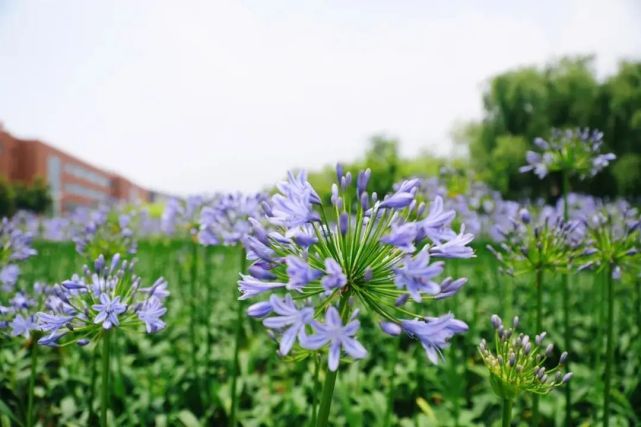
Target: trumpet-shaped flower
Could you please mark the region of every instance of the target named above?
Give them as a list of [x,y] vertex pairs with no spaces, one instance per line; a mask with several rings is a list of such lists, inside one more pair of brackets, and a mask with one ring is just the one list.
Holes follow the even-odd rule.
[[[354,318],[361,305],[387,325],[384,330],[410,333],[409,329],[401,328],[401,316],[407,317],[408,308],[402,306],[409,296],[419,303],[426,295],[435,300],[456,294],[466,280],[448,278],[443,289],[439,284],[438,276],[444,271],[444,261],[430,262],[430,258],[437,255],[447,258],[464,258],[474,255],[468,246],[472,236],[462,231],[459,236],[450,229],[456,212],[444,208],[442,199],[435,198],[426,217],[427,206],[415,198],[422,181],[415,179],[403,181],[394,187],[394,192],[380,200],[377,194],[368,194],[367,187],[371,171],[362,171],[353,184],[351,174],[337,166],[338,180],[331,188],[331,200],[326,206],[305,178],[305,174],[288,174],[288,180],[278,185],[279,192],[264,205],[265,218],[255,218],[252,222],[252,235],[243,240],[249,257],[253,262],[248,275],[243,274],[238,282],[241,300],[271,294],[269,300],[255,303],[246,311],[250,317],[262,318],[265,326],[279,331],[280,353],[284,355],[292,352],[304,354],[322,349],[329,343],[328,363],[331,370],[337,369],[342,348],[352,358],[366,357],[366,349],[355,339],[360,325]],[[351,319],[345,326],[337,311],[336,306],[343,307],[343,319]],[[293,303],[294,299],[303,299],[306,305],[301,309]],[[450,327],[451,334],[463,332],[462,328]],[[271,223],[270,232],[264,230],[262,223]],[[297,338],[300,345],[294,346]]]
[[341,348],[352,357],[356,359],[364,358],[367,354],[366,350],[354,337],[360,327],[360,322],[354,319],[354,314],[351,321],[344,325],[336,308],[332,306],[327,309],[324,324],[314,321],[313,326],[316,334],[302,337],[302,347],[309,349],[317,349],[329,343],[329,349],[328,366],[331,371],[336,371],[339,365]]

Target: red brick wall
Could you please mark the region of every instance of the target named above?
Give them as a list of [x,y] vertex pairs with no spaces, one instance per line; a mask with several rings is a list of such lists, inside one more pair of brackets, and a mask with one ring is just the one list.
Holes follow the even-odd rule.
[[150,197],[150,192],[134,184],[125,178],[103,170],[40,141],[32,140],[18,140],[0,128],[0,176],[11,181],[18,181],[32,184],[37,177],[44,180],[52,187],[56,187],[51,180],[50,159],[56,156],[59,160],[59,182],[57,195],[53,193],[56,209],[66,211],[76,206],[83,206],[94,207],[102,201],[113,199],[128,201],[148,201]]

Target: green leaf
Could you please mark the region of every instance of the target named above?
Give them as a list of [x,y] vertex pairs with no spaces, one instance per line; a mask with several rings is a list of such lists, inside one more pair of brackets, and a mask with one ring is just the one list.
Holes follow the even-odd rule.
[[180,420],[185,427],[200,427],[201,425],[198,420],[193,413],[187,410],[182,410],[178,415],[179,420]]
[[1,400],[0,401],[0,414],[4,415],[19,425],[23,425],[16,417],[8,406]]

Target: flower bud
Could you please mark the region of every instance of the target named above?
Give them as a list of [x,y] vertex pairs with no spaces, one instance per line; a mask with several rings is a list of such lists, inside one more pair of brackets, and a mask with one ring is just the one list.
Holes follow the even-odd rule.
[[495,314],[494,313],[491,317],[491,322],[492,324],[495,329],[499,329],[500,326],[502,326],[502,322],[499,316]]
[[379,326],[380,326],[383,331],[387,334],[392,336],[396,336],[400,335],[401,331],[401,327],[397,324],[392,322],[380,322]]
[[567,352],[563,352],[560,357],[559,362],[560,364],[564,364],[568,356],[568,354]]
[[248,307],[246,313],[251,317],[258,318],[267,316],[272,310],[271,304],[267,301],[261,301],[263,302],[254,303]]

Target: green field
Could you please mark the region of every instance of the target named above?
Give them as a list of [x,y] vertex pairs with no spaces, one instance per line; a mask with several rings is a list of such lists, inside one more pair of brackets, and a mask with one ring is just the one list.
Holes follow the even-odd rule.
[[[168,300],[167,327],[157,335],[116,333],[112,351],[112,396],[110,417],[114,426],[152,425],[167,426],[226,425],[229,416],[231,379],[237,300],[237,286],[241,249],[232,247],[200,247],[186,241],[140,242],[137,272],[143,277],[166,277],[172,294]],[[534,335],[534,295],[531,277],[512,278],[500,275],[493,257],[477,243],[477,258],[449,263],[447,275],[468,276],[470,281],[457,295],[437,304],[425,303],[415,309],[426,315],[440,315],[450,309],[471,327],[467,334],[455,336],[442,364],[435,366],[428,361],[421,346],[404,336],[401,340],[383,335],[366,315],[359,340],[367,345],[370,354],[363,361],[342,365],[335,391],[331,419],[334,426],[439,426],[496,425],[500,419],[500,406],[493,395],[477,347],[482,337],[492,338],[489,316],[496,312],[506,319],[519,314],[524,332]],[[243,316],[240,345],[239,418],[241,426],[309,426],[317,385],[317,360],[278,357],[277,344],[258,321]],[[37,347],[40,353],[35,380],[35,410],[42,426],[97,425],[100,379],[96,365],[100,363],[100,352],[90,344],[85,347],[72,346],[60,348]],[[593,425],[600,416],[604,356],[604,287],[599,276],[592,273],[571,276],[571,322],[574,338],[570,352],[573,398],[573,425]],[[641,280],[626,276],[616,287],[614,411],[617,425],[638,425],[641,421]],[[30,370],[31,343],[23,340],[4,341],[0,356],[0,417],[3,425],[19,425],[24,419]],[[55,284],[81,269],[84,262],[71,244],[38,243],[39,254],[23,264],[22,285],[42,281]],[[560,277],[544,277],[543,326],[555,344],[561,344],[562,319]],[[559,390],[541,398],[540,406],[545,425],[561,425],[564,415],[563,391]],[[514,418],[521,425],[528,425],[531,415],[531,401],[528,396],[515,403]]]

